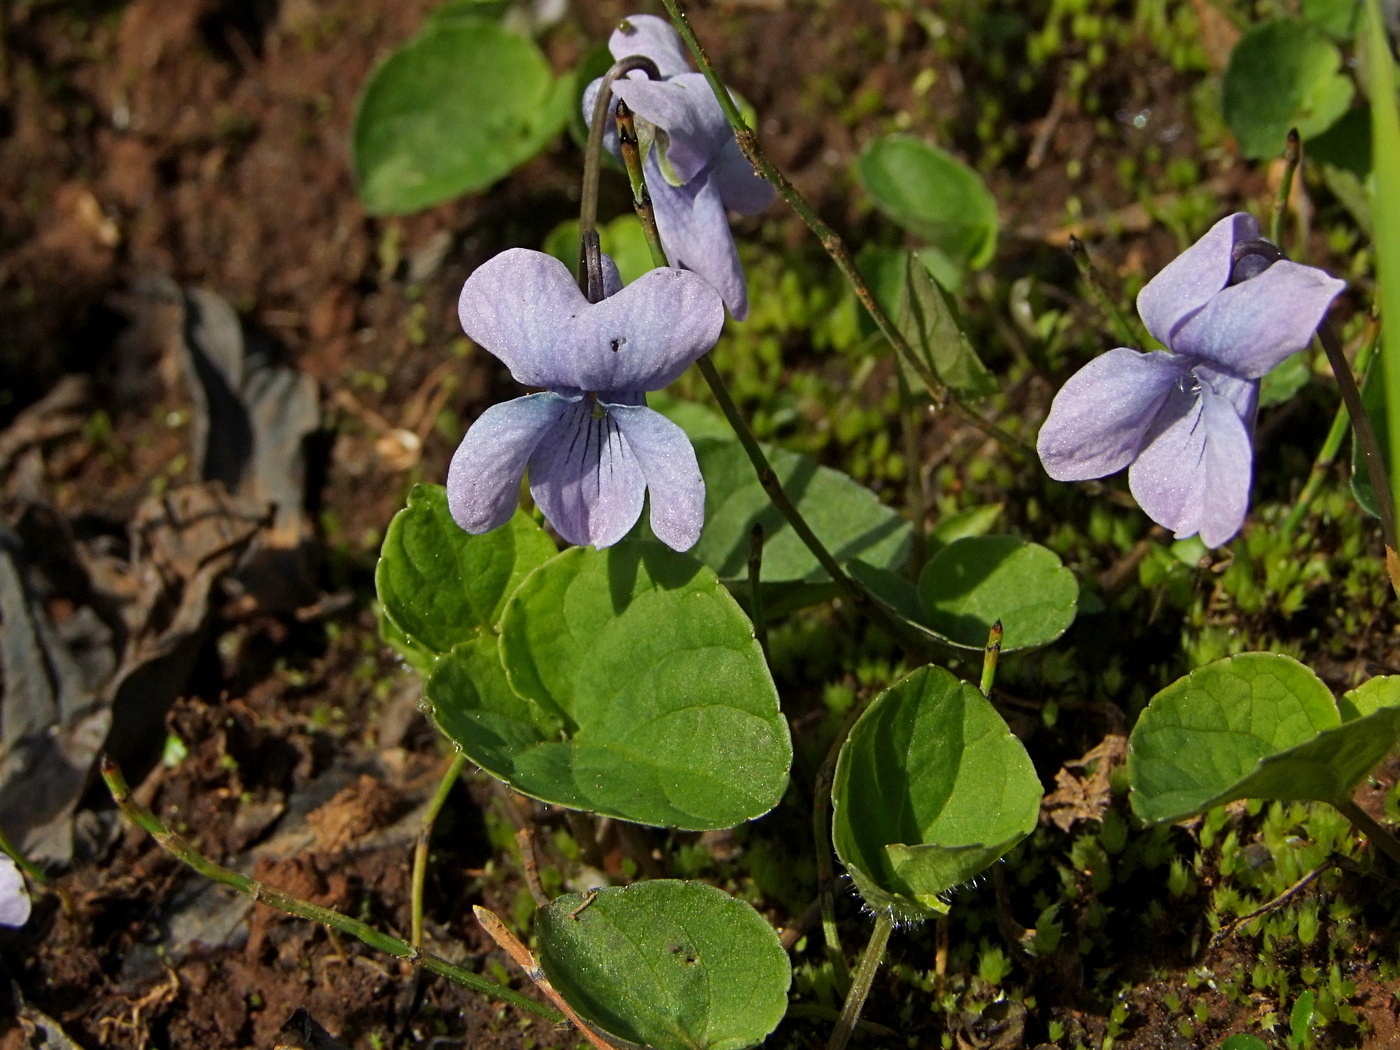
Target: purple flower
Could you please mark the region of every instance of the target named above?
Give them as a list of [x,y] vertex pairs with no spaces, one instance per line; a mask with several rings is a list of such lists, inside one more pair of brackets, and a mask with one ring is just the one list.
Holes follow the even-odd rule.
[[31,911],[31,903],[23,876],[15,862],[8,856],[0,854],[0,926],[16,928],[24,926],[28,921]]
[[[682,42],[668,22],[652,15],[636,15],[625,19],[609,40],[610,52],[618,59],[640,54],[656,63],[662,79],[652,82],[639,70],[613,84],[613,92],[637,115],[639,140],[644,151],[644,176],[653,204],[658,229],[671,266],[693,270],[719,291],[732,316],[743,321],[748,311],[746,284],[725,210],[754,215],[766,209],[775,197],[772,187],[759,177],[743,155],[716,98],[703,75],[691,71]],[[584,94],[584,114],[590,120],[600,81],[595,81]],[[616,154],[616,127],[609,127],[605,141]]]
[[655,536],[677,551],[693,547],[703,526],[705,489],[693,448],[681,428],[645,405],[645,392],[665,388],[714,345],[722,328],[725,312],[717,292],[698,276],[671,268],[655,268],[624,289],[612,260],[603,256],[606,299],[590,305],[562,262],[546,254],[513,248],[484,263],[466,281],[459,300],[459,314],[465,333],[503,362],[522,385],[547,389],[490,407],[472,425],[452,458],[447,481],[449,507],[456,522],[469,533],[485,533],[505,523],[514,511],[522,475],[528,464],[532,497],[562,537],[570,543],[608,547],[624,537],[639,518],[647,489],[651,495],[650,523]]
[[1099,478],[1129,466],[1129,489],[1151,519],[1184,537],[1198,533],[1208,547],[1223,545],[1239,531],[1247,508],[1252,469],[1252,437],[1261,377],[1287,356],[1305,347],[1344,283],[1317,269],[1285,260],[1276,247],[1261,238],[1255,218],[1239,212],[1222,220],[1143,288],[1136,305],[1147,328],[1169,351],[1144,354],[1125,348],[1113,349],[1082,368],[1059,391],[1038,437],[1038,452],[1048,474],[1060,482]]

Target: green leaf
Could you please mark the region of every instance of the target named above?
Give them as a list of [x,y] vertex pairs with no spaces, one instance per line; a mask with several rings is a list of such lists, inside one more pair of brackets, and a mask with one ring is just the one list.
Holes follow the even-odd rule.
[[[1386,400],[1386,364],[1383,354],[1377,354],[1372,360],[1369,370],[1361,385],[1362,402],[1382,447],[1382,456],[1388,453],[1386,442],[1389,415]],[[1361,449],[1353,433],[1351,442],[1352,448],[1351,485],[1354,496],[1361,508],[1374,517],[1379,517],[1379,507]]]
[[839,755],[832,788],[834,847],[868,905],[877,911],[891,910],[904,919],[924,918],[947,912],[940,895],[975,876],[1034,829],[1043,791],[1026,751],[982,693],[939,667],[928,666],[911,674],[877,697],[853,727]]
[[1301,12],[1305,20],[1321,29],[1329,35],[1338,40],[1350,40],[1355,34],[1362,5],[1356,0],[1302,0]]
[[410,645],[437,655],[448,652],[454,645],[496,625],[510,595],[529,572],[558,553],[554,543],[530,517],[519,510],[506,525],[483,535],[470,535],[454,522],[448,509],[446,491],[442,486],[418,484],[411,490],[406,507],[391,520],[376,569],[376,588],[385,614]]
[[1219,1050],[1268,1050],[1267,1045],[1255,1035],[1240,1033],[1226,1038],[1220,1045]]
[[544,148],[565,124],[576,94],[572,74],[555,79],[544,56],[531,40],[492,21],[451,18],[430,23],[423,33],[389,57],[372,75],[361,98],[353,132],[353,158],[359,195],[367,210],[388,215],[414,211],[490,185]]
[[610,887],[588,895],[571,894],[559,897],[536,915],[539,963],[552,984],[583,1017],[616,1038],[658,1050],[731,1050],[758,1045],[777,1025],[786,1011],[792,967],[775,931],[751,906],[701,882],[651,880],[620,888]]
[[1003,626],[1003,651],[1047,645],[1059,637],[1071,625],[1077,612],[1078,586],[1073,574],[1062,565],[1058,557],[1048,549],[1013,536],[979,536],[959,539],[940,550],[927,562],[919,578],[918,591],[923,611],[922,622],[939,634],[962,646],[984,648],[992,624],[1000,618]]
[[1400,686],[1394,679],[1378,679],[1346,695],[1340,709],[1327,688],[1307,667],[1288,657],[1265,653],[1245,653],[1204,666],[1158,693],[1138,721],[1131,736],[1129,762],[1133,809],[1146,821],[1174,821],[1239,798],[1335,801],[1347,799],[1355,786],[1400,740]]
[[648,406],[670,419],[682,428],[693,442],[702,439],[734,440],[734,431],[722,414],[698,402],[681,399],[666,391],[660,391],[647,394]]
[[1308,358],[1308,352],[1304,350],[1291,355],[1268,372],[1262,379],[1259,400],[1259,408],[1267,408],[1287,401],[1309,381],[1311,375]]
[[[641,224],[634,214],[624,214],[598,227],[601,250],[613,258],[624,284],[629,284],[654,267]],[[564,262],[576,278],[579,259],[579,220],[569,219],[556,226],[547,236],[541,249]]]
[[983,505],[941,516],[930,530],[927,537],[929,553],[934,553],[956,540],[985,535],[995,526],[1003,510],[1003,503]]
[[[727,580],[746,579],[751,529],[756,521],[764,527],[763,580],[772,584],[792,582],[825,583],[830,579],[817,560],[770,501],[738,440],[700,439],[694,444],[706,487],[706,516],[701,538],[691,553]],[[872,492],[841,472],[819,466],[811,458],[765,445],[769,461],[791,499],[839,563],[857,557],[883,568],[898,568],[907,559],[911,535],[909,524],[893,510],[881,504]]]
[[1290,1035],[1289,1041],[1291,1046],[1302,1047],[1307,1039],[1312,1026],[1315,1009],[1315,996],[1311,990],[1305,990],[1296,1001],[1290,1013],[1290,1019],[1289,1023]]
[[647,824],[697,830],[729,827],[767,812],[782,797],[791,760],[791,744],[777,694],[748,619],[711,571],[694,560],[656,543],[626,542],[605,550],[570,548],[533,572],[512,597],[502,618],[498,661],[493,665],[484,644],[462,644],[440,661],[425,690],[439,725],[472,761],[521,792],[544,801]]
[[1342,55],[1319,28],[1302,22],[1279,20],[1262,23],[1245,34],[1232,50],[1222,83],[1222,103],[1225,119],[1247,158],[1270,158],[1282,153],[1289,129],[1296,127],[1305,140],[1324,132],[1347,111],[1355,91],[1351,80],[1340,72]]
[[892,135],[874,140],[857,160],[856,174],[878,208],[902,226],[928,242],[930,248],[924,261],[946,287],[955,287],[966,269],[984,267],[994,255],[998,225],[996,205],[979,174],[947,152],[909,135]]

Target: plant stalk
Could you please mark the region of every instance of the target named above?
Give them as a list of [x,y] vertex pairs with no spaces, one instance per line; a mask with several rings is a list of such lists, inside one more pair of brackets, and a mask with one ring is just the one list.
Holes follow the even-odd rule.
[[1296,128],[1291,128],[1288,133],[1285,149],[1283,154],[1284,166],[1278,190],[1272,207],[1270,225],[1270,240],[1281,248],[1281,238],[1283,219],[1288,207],[1295,175],[1302,160],[1302,147],[1300,135]]
[[863,952],[842,1010],[841,1016],[827,1044],[827,1050],[844,1050],[849,1041],[873,982],[874,977],[884,957],[885,950],[893,927],[893,917],[888,911],[878,914],[869,942]]
[[1081,279],[1091,298],[1100,312],[1110,323],[1116,336],[1124,346],[1143,346],[1143,337],[1141,332],[1122,311],[1115,297],[1111,296],[1103,284],[1084,243],[1076,236],[1071,235],[1068,244],[1068,250],[1079,271]]
[[824,221],[762,150],[755,132],[748,126],[735,102],[721,81],[689,24],[679,0],[661,0],[672,22],[710,86],[735,135],[740,148],[758,173],[767,180],[802,219],[823,246],[897,355],[923,381],[935,409],[950,405],[981,431],[1018,455],[1029,456],[1034,453],[1027,445],[960,401],[927,363],[921,360],[878,302],[855,265],[853,256],[842,238]]
[[26,875],[39,887],[48,887],[48,878],[40,868],[31,861],[27,859],[19,849],[15,847],[2,830],[0,830],[0,851],[9,857],[22,872]]
[[1363,454],[1379,512],[1386,553],[1387,571],[1395,592],[1400,596],[1400,557],[1397,553],[1395,506],[1381,445],[1362,402],[1360,392],[1335,329],[1325,317],[1317,331],[1317,335],[1336,377],[1343,402],[1348,411],[1355,438]]
[[1330,803],[1337,809],[1359,830],[1366,835],[1372,844],[1398,865],[1400,865],[1400,841],[1388,830],[1368,815],[1349,797]]
[[467,761],[465,755],[459,753],[450,762],[435,793],[429,802],[424,814],[415,845],[411,881],[411,945],[415,948],[421,948],[423,941],[423,901],[430,842],[435,822],[450,793]]
[[768,640],[761,581],[762,556],[764,539],[764,531],[761,523],[755,522],[750,531],[750,550],[748,563],[751,615],[754,624],[755,636],[766,658],[768,653]]
[[1002,623],[1000,619],[994,622],[989,632],[989,637],[984,653],[984,661],[979,688],[984,696],[989,696],[994,681],[1003,639],[1004,632]]
[[205,857],[183,838],[170,831],[155,815],[131,798],[128,786],[118,767],[104,756],[101,765],[101,774],[115,802],[128,820],[151,835],[165,851],[201,875],[271,907],[326,926],[354,937],[370,947],[406,961],[502,1002],[509,1003],[555,1024],[565,1020],[561,1014],[511,989],[478,975],[350,917],[277,890],[247,876],[226,868]]

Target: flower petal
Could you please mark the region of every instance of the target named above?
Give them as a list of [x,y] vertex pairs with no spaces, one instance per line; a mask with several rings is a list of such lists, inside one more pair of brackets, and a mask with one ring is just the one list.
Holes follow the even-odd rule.
[[498,254],[481,265],[467,278],[459,298],[459,317],[465,333],[503,362],[517,381],[526,386],[555,388],[580,385],[571,381],[568,322],[584,313],[590,305],[565,265],[551,255],[517,247]]
[[645,166],[646,181],[653,203],[659,233],[672,265],[691,269],[718,291],[730,313],[737,321],[747,317],[747,286],[713,168],[683,186],[675,187],[664,181],[654,156],[649,156]]
[[1159,524],[1173,530],[1178,539],[1198,533],[1209,548],[1227,543],[1240,529],[1247,509],[1252,471],[1252,443],[1245,427],[1230,399],[1218,394],[1209,384],[1201,383],[1185,390],[1176,386],[1129,472],[1130,489],[1145,513]]
[[729,210],[748,215],[759,214],[771,205],[776,196],[776,192],[772,185],[758,174],[742,151],[734,137],[730,136],[720,150],[715,163],[715,174],[722,203]]
[[0,926],[15,928],[25,926],[31,914],[31,902],[22,873],[11,858],[0,854]]
[[705,485],[692,444],[682,428],[661,414],[644,406],[610,406],[608,410],[643,472],[650,495],[650,525],[656,537],[677,551],[689,550],[698,540],[704,523]]
[[595,412],[598,403],[590,398],[571,403],[538,445],[530,462],[530,491],[545,516],[567,542],[604,548],[621,540],[637,521],[642,509],[646,484],[643,473],[610,412]]
[[1201,381],[1211,386],[1214,391],[1230,402],[1252,440],[1259,402],[1261,381],[1257,379],[1243,379],[1227,372],[1223,372],[1203,363],[1194,366],[1192,370]]
[[1046,472],[1059,482],[1104,477],[1125,467],[1136,457],[1146,434],[1175,384],[1190,367],[1190,362],[1165,352],[1146,354],[1119,347],[1092,360],[1067,381],[1055,397],[1050,412],[1038,435],[1037,449]]
[[656,268],[613,295],[561,321],[567,359],[560,367],[560,385],[607,394],[623,391],[656,391],[672,382],[715,344],[723,325],[724,313],[720,297],[701,276],[670,268]]
[[1257,222],[1250,214],[1240,212],[1220,220],[1199,240],[1169,264],[1141,289],[1137,301],[1137,309],[1149,332],[1166,347],[1177,350],[1174,340],[1177,329],[1216,294],[1227,286],[1233,265],[1232,250],[1238,241],[1258,238],[1259,232]]
[[478,534],[492,530],[508,521],[517,506],[519,487],[526,465],[540,441],[572,403],[550,391],[526,396],[491,406],[472,424],[452,458],[447,479],[449,509],[455,521],[467,532]]
[[668,21],[657,16],[642,14],[627,17],[612,34],[609,41],[609,49],[616,60],[635,55],[642,55],[655,62],[662,77],[666,78],[690,71],[689,60],[681,38]]
[[712,90],[702,74],[687,72],[665,81],[619,79],[612,89],[635,113],[667,132],[666,159],[681,183],[688,183],[715,159],[726,141],[733,138],[733,133]]
[[1289,355],[1307,346],[1332,302],[1347,285],[1319,269],[1284,260],[1273,264],[1258,276],[1222,290],[1178,329],[1172,348],[1178,352],[1209,361],[1245,379],[1259,378]]

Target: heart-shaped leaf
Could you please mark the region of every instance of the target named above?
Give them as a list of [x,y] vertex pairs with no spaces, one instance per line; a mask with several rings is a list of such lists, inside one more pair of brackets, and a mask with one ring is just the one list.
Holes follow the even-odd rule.
[[879,696],[853,727],[839,755],[832,789],[834,846],[867,903],[877,911],[892,910],[903,919],[924,918],[947,911],[940,895],[968,880],[1005,853],[1034,828],[1043,791],[1025,749],[981,692],[941,668],[928,666],[912,673]]
[[1400,741],[1400,682],[1393,678],[1374,679],[1344,697],[1340,709],[1327,688],[1311,670],[1289,657],[1266,653],[1245,653],[1203,666],[1155,695],[1132,732],[1128,764],[1134,809],[1145,821],[1173,821],[1239,798],[1345,801],[1357,783]]
[[[700,439],[694,444],[706,485],[706,517],[701,538],[691,553],[727,580],[746,578],[752,527],[757,521],[764,529],[762,580],[773,584],[797,582],[826,583],[830,578],[769,499],[738,440]],[[808,457],[767,446],[766,453],[785,490],[813,530],[840,563],[856,557],[885,569],[897,569],[907,559],[911,535],[909,524],[893,510],[881,504],[872,492],[843,473],[820,466]]]
[[729,827],[762,814],[778,802],[786,785],[792,747],[774,686],[748,618],[708,568],[655,542],[626,542],[601,552],[587,547],[567,550],[531,573],[510,600],[502,617],[498,659],[493,664],[487,641],[459,645],[437,665],[425,691],[439,725],[475,763],[523,793],[553,803],[642,823],[696,830]]
[[792,967],[775,931],[753,908],[711,886],[696,882],[652,880],[621,888],[603,888],[595,894],[561,896],[537,913],[538,959],[549,980],[580,1015],[614,1037],[656,1050],[734,1050],[759,1044],[777,1025],[786,1011]]
[[900,225],[927,241],[930,247],[919,254],[922,261],[943,286],[955,289],[966,269],[984,267],[994,255],[998,224],[996,205],[979,174],[946,151],[908,135],[890,135],[874,140],[857,159],[857,176],[878,208]]
[[558,553],[553,541],[529,516],[518,510],[506,525],[483,535],[467,534],[450,516],[444,487],[420,484],[411,489],[407,506],[394,517],[387,531],[376,570],[376,586],[384,614],[395,630],[386,631],[386,640],[402,649],[400,638],[418,653],[445,654],[456,644],[495,627],[509,597],[528,573]]
[[1347,111],[1355,91],[1351,80],[1340,72],[1342,56],[1322,30],[1310,24],[1286,20],[1265,22],[1246,33],[1233,48],[1222,82],[1222,106],[1226,120],[1246,157],[1267,158],[1281,154],[1289,129],[1296,128],[1305,140],[1326,131]]
[[371,213],[390,214],[414,211],[490,185],[542,150],[567,122],[576,94],[571,74],[555,79],[545,57],[530,39],[489,20],[452,18],[431,22],[423,33],[393,54],[372,74],[358,106],[353,133],[353,159],[360,199]]

